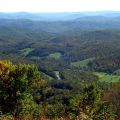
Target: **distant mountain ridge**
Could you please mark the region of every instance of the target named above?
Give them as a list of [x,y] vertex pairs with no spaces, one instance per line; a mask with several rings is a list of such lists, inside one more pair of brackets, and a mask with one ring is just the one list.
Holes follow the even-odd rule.
[[107,17],[109,18],[112,17],[110,18],[120,17],[120,11],[116,12],[110,11],[104,11],[102,12],[72,12],[68,13],[70,12],[66,13],[68,12],[54,13],[33,13],[23,12],[7,13],[2,13],[1,11],[0,15],[0,19],[28,19],[32,20],[45,21],[60,21],[58,20],[62,21],[73,20],[80,18],[83,18],[87,16],[96,17],[94,16],[99,17],[99,16],[103,17]]

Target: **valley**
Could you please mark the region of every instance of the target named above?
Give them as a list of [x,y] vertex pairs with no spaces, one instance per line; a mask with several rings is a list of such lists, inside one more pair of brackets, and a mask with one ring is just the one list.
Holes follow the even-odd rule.
[[[60,120],[61,116],[67,120],[75,120],[77,116],[85,114],[92,120],[115,120],[116,115],[120,119],[120,99],[119,101],[120,93],[120,12],[107,12],[89,13],[53,13],[49,14],[15,13],[0,13],[0,74],[1,80],[11,81],[10,83],[0,82],[0,101],[0,112],[2,111],[3,116],[8,114],[12,115],[15,111],[16,116],[23,117],[31,115],[31,119],[40,120],[36,117],[43,117],[51,119]],[[25,109],[22,103],[27,104]],[[101,114],[106,113],[107,118]],[[31,104],[33,111],[29,109]],[[4,108],[9,106],[8,111]],[[12,110],[12,105],[16,105],[14,107]],[[30,120],[28,117],[24,120]],[[19,107],[17,108],[16,102]],[[11,93],[8,93],[10,89]],[[12,101],[11,104],[8,102]],[[32,113],[27,113],[28,111]]]

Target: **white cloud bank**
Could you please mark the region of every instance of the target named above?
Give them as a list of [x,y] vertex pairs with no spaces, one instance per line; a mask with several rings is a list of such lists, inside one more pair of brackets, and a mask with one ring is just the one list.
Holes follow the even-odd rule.
[[0,12],[18,12],[22,11],[33,12],[66,12],[83,11],[105,11],[107,10],[120,11],[120,0],[0,0]]

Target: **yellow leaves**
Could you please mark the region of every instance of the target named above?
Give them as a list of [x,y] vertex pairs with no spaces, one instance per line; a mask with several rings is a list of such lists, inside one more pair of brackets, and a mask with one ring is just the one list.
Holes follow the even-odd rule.
[[9,68],[10,70],[13,66],[13,64],[9,61],[5,60],[1,60],[0,63],[0,76],[7,73],[8,71],[9,73]]
[[2,114],[1,116],[0,114],[0,120],[14,120],[13,116],[11,115],[6,115]]
[[90,107],[88,106],[86,106],[86,111],[85,111],[88,115],[90,111]]
[[0,77],[1,83],[2,81],[5,87],[9,87],[11,80],[11,78],[9,74],[11,70],[15,67],[10,61],[4,60],[0,60]]
[[93,120],[93,119],[89,117],[89,116],[82,112],[81,111],[78,119],[81,120]]

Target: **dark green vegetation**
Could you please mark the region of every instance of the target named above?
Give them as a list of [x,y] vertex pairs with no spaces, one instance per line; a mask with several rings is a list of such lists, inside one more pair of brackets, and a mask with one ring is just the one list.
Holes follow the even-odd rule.
[[[0,78],[2,80],[6,79],[11,81],[9,87],[0,87],[0,91],[3,95],[0,99],[2,100],[0,108],[2,116],[9,114],[15,117],[23,117],[27,116],[26,120],[27,119],[37,119],[37,117],[41,120],[40,115],[44,118],[54,119],[58,119],[62,117],[66,119],[74,119],[78,116],[79,117],[84,116],[88,120],[109,120],[115,116],[120,117],[120,98],[119,100],[120,94],[119,90],[120,88],[120,16],[120,12],[115,13],[86,13],[82,14],[78,13],[64,13],[47,15],[41,14],[42,15],[34,14],[34,15],[25,13],[7,14],[0,14],[0,59],[7,59],[11,60],[14,64],[8,62],[4,63],[4,62],[0,64],[8,64],[7,68],[9,72],[5,73],[7,77]],[[24,63],[35,64],[38,68],[38,70],[35,66],[27,65]],[[103,114],[104,111],[104,114],[108,113],[105,118]],[[30,112],[29,108],[34,110]],[[20,71],[19,75],[16,71]],[[1,86],[5,85],[1,82]],[[28,113],[30,116],[25,115]],[[38,81],[34,81],[35,78]],[[9,94],[8,91],[12,91]],[[112,94],[113,98],[110,98]],[[6,111],[6,105],[8,109]],[[93,96],[93,98],[89,96]]]
[[[79,81],[73,81],[73,83],[69,81],[60,81],[50,80],[44,79],[41,72],[39,72],[36,66],[27,64],[18,64],[14,65],[9,61],[0,61],[0,108],[1,114],[0,119],[24,119],[31,120],[35,119],[39,120],[44,119],[62,119],[60,118],[67,119],[73,119],[102,120],[114,120],[115,116],[113,111],[113,107],[111,103],[106,101],[105,101],[103,97],[102,98],[103,91],[100,87],[95,84],[95,80],[94,78],[94,83],[90,83],[87,81],[81,80],[81,82]],[[80,75],[83,77],[87,77],[88,73],[87,73]],[[91,73],[91,79],[93,75]],[[116,107],[116,111],[118,110]]]

